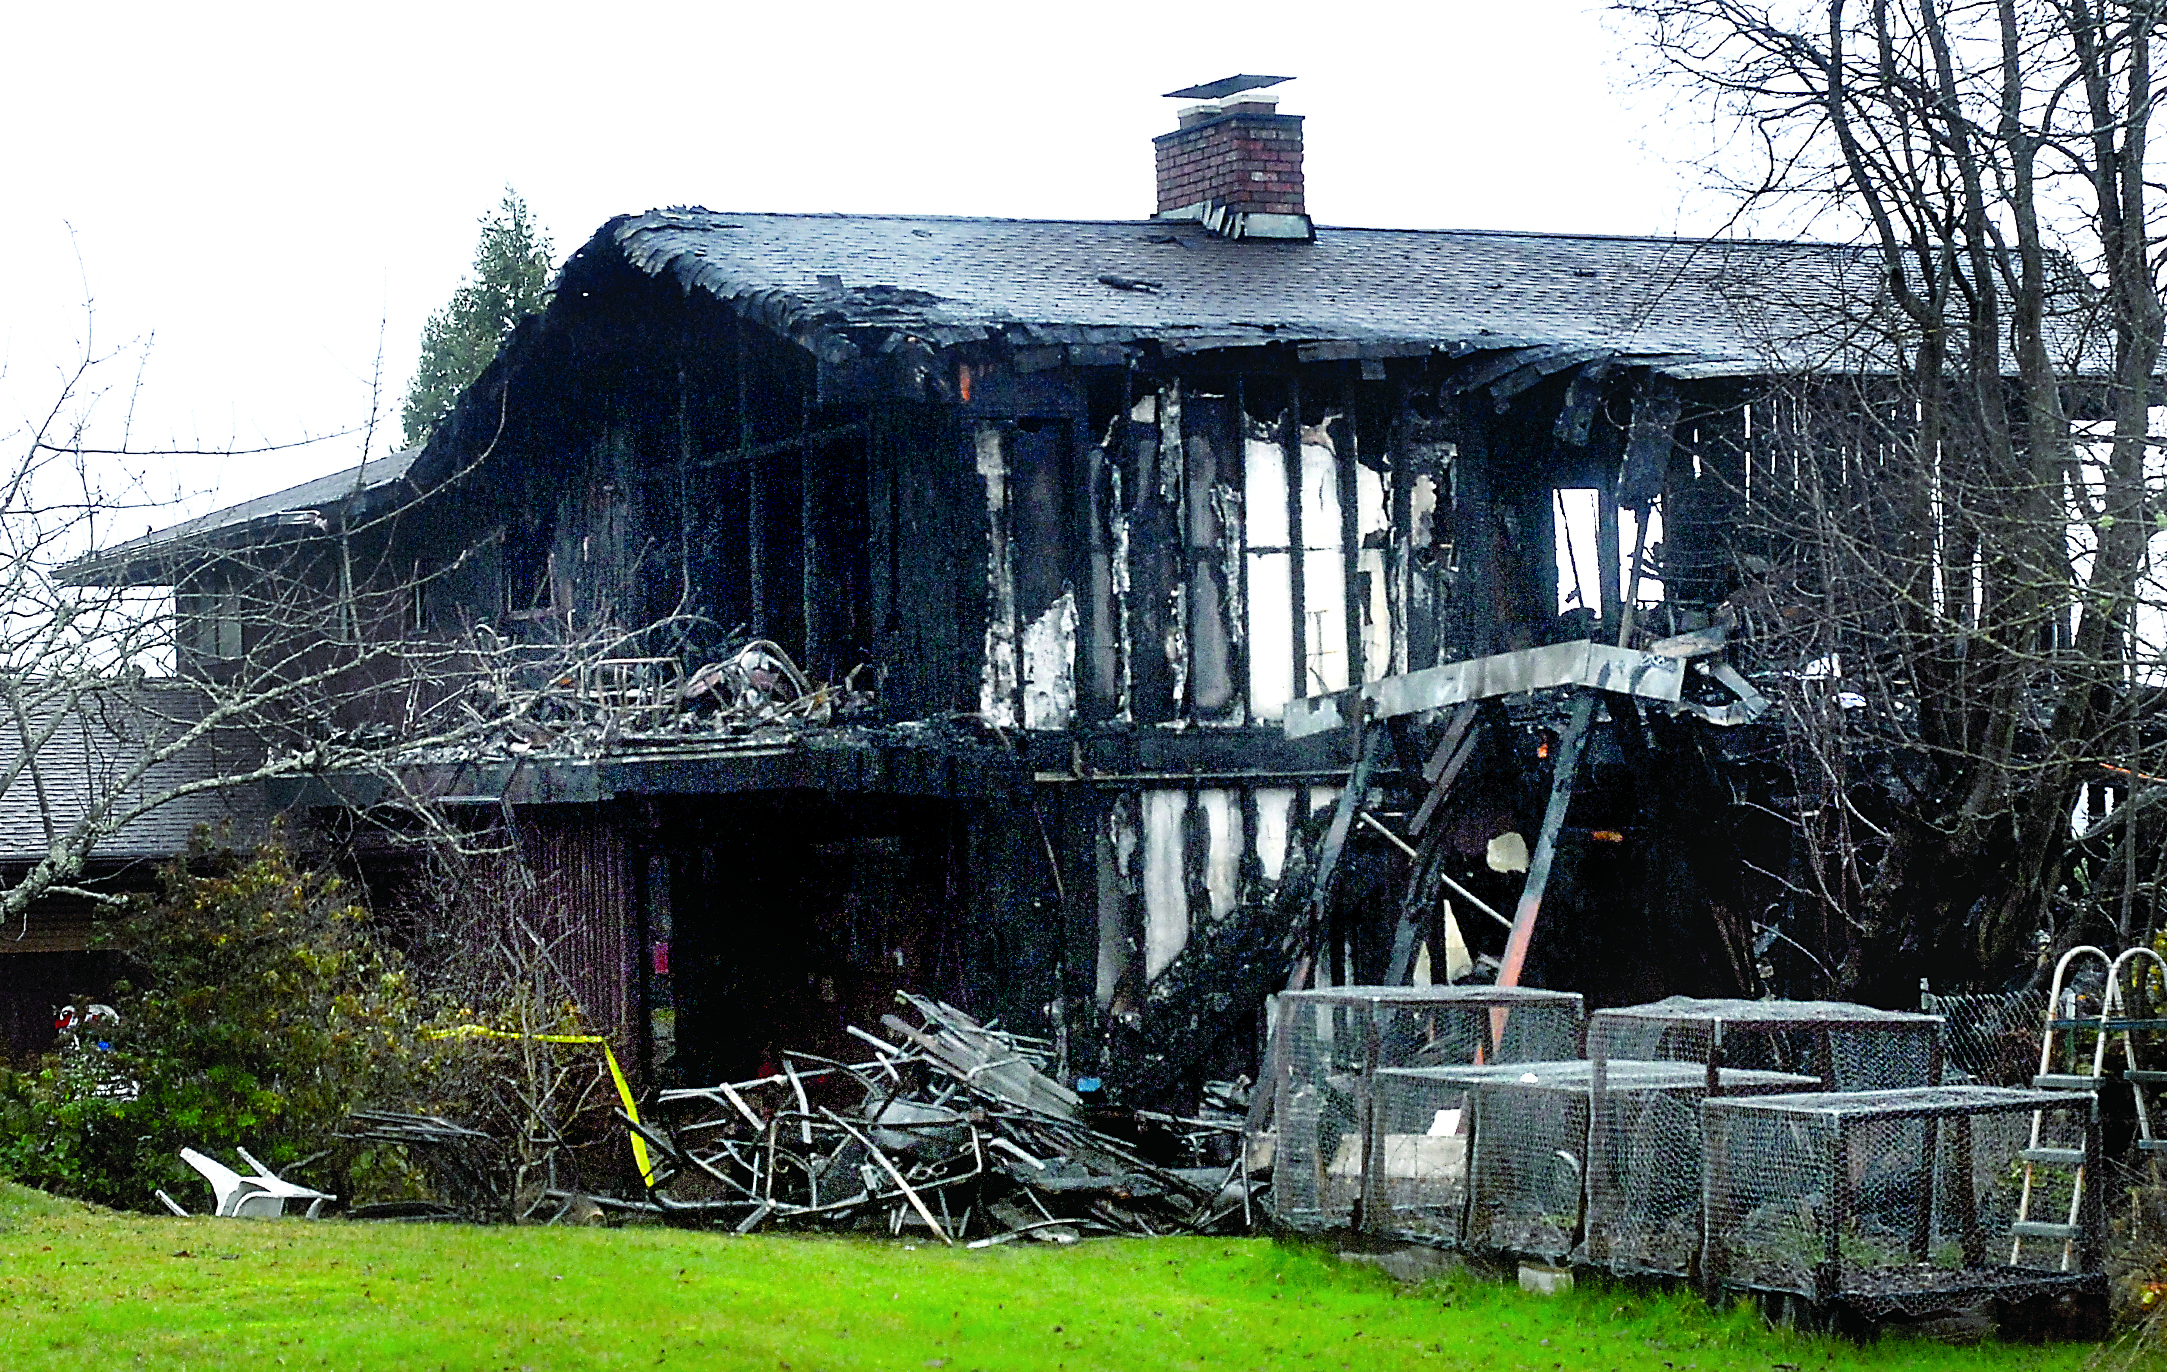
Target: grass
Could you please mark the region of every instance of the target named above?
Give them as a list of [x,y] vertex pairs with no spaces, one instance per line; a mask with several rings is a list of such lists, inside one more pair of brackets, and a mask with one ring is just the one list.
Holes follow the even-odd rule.
[[0,1184],[0,1370],[149,1367],[200,1372],[226,1368],[533,1369],[691,1367],[912,1372],[916,1369],[1350,1369],[1643,1369],[1647,1372],[1830,1372],[1853,1368],[2051,1372],[2082,1367],[2089,1346],[1951,1348],[1889,1339],[1867,1348],[1773,1331],[1742,1309],[1718,1314],[1689,1296],[1592,1288],[1546,1300],[1461,1275],[1409,1289],[1324,1251],[1257,1240],[1104,1241],[1063,1249],[1018,1245],[974,1252],[827,1238],[739,1237],[648,1228],[584,1230],[167,1219],[106,1213]]

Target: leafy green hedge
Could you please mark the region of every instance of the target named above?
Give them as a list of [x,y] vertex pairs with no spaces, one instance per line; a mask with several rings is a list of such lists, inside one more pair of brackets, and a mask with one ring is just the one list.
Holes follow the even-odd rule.
[[58,1193],[128,1209],[153,1208],[155,1187],[193,1196],[203,1189],[176,1154],[187,1145],[228,1157],[236,1142],[295,1179],[345,1194],[337,1130],[348,1112],[363,1100],[393,1095],[413,1065],[420,1003],[398,954],[380,941],[335,877],[301,870],[284,847],[270,845],[249,854],[198,854],[163,871],[159,895],[137,901],[101,927],[100,942],[125,953],[130,970],[112,998],[121,1024],[75,1044],[64,1043],[29,1072],[0,1071],[0,1174]]

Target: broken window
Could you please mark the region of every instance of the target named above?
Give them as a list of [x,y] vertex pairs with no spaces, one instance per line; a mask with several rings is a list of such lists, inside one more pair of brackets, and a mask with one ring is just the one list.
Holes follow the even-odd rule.
[[1249,648],[1250,717],[1260,722],[1279,719],[1287,702],[1298,693],[1294,657],[1294,609],[1291,574],[1289,496],[1284,448],[1276,431],[1268,425],[1245,419],[1244,465],[1247,560],[1247,637]]
[[[1606,603],[1622,604],[1629,596],[1642,608],[1665,600],[1659,557],[1664,528],[1660,504],[1648,506],[1646,543],[1641,542],[1641,512],[1612,506],[1593,487],[1562,487],[1553,492],[1556,525],[1557,609],[1560,615],[1583,609],[1601,619]],[[1604,566],[1615,561],[1617,585],[1606,592]],[[1637,546],[1642,553],[1637,583],[1632,553]],[[1606,518],[1615,522],[1606,530]]]
[[[1356,552],[1357,569],[1369,584],[1355,638],[1349,635],[1348,563],[1340,455],[1328,424],[1300,427],[1293,473],[1279,427],[1248,420],[1244,453],[1251,717],[1264,723],[1281,717],[1288,699],[1342,689],[1374,662],[1380,676],[1389,657],[1390,637],[1383,545],[1387,521],[1381,473],[1360,469],[1356,478],[1357,540],[1365,529],[1376,533],[1378,548]],[[1350,666],[1350,651],[1363,660]]]
[[238,590],[224,589],[219,591],[200,592],[193,596],[193,648],[200,658],[213,660],[235,660],[243,654],[241,596]]
[[1594,488],[1560,488],[1555,491],[1558,536],[1555,543],[1558,571],[1558,612],[1562,615],[1581,608],[1600,615],[1602,599],[1596,563],[1597,493]]

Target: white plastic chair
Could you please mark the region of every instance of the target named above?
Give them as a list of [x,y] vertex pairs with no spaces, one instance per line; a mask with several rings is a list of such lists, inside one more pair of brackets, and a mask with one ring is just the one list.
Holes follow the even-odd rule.
[[180,1158],[205,1177],[212,1187],[215,1199],[214,1214],[223,1217],[275,1218],[284,1215],[286,1201],[308,1200],[306,1218],[317,1218],[324,1202],[336,1199],[333,1195],[283,1181],[244,1148],[235,1148],[241,1159],[254,1169],[255,1176],[244,1175],[191,1148],[181,1149]]

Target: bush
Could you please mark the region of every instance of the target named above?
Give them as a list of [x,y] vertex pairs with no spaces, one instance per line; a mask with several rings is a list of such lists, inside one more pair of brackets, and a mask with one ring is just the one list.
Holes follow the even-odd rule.
[[291,1179],[347,1195],[337,1134],[349,1111],[366,1100],[396,1095],[416,1056],[417,1000],[399,956],[378,939],[337,878],[300,869],[285,848],[273,844],[249,854],[199,854],[162,872],[160,895],[134,903],[101,927],[100,942],[127,955],[128,975],[112,997],[121,1019],[105,1050],[87,1041],[62,1045],[30,1072],[0,1075],[0,1170],[32,1185],[120,1208],[155,1208],[153,1189],[187,1187],[183,1197],[202,1190],[176,1152],[187,1145],[227,1157],[238,1143]]

